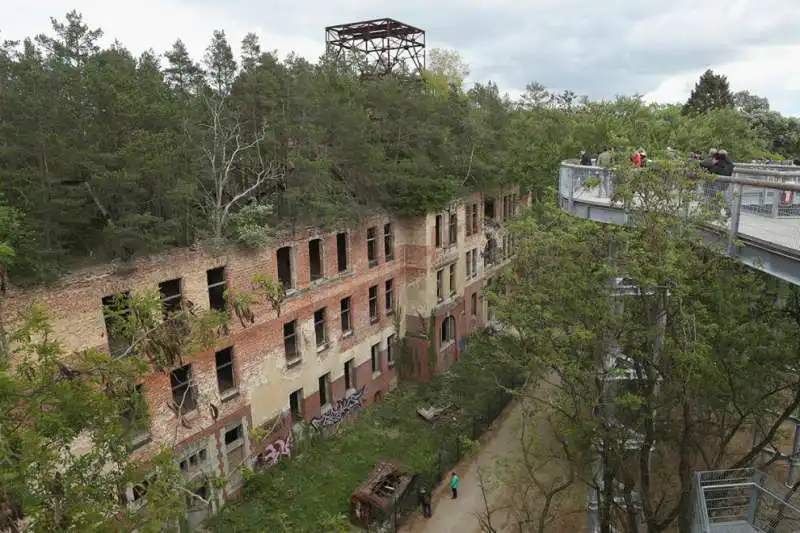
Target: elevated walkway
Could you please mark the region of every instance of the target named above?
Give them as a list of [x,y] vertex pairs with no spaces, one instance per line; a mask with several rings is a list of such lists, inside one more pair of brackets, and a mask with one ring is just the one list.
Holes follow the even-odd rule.
[[[770,168],[756,165],[738,164],[733,177],[729,179],[731,192],[727,201],[732,215],[727,219],[725,227],[709,228],[709,235],[726,239],[732,234],[740,245],[729,249],[729,254],[753,267],[800,286],[800,167],[776,166]],[[613,171],[593,166],[583,166],[567,161],[560,166],[559,199],[561,207],[574,216],[605,223],[628,224],[628,214],[620,203],[612,201],[616,179]],[[722,178],[702,187],[702,197],[711,198],[722,190]]]
[[693,486],[694,514],[692,533],[800,533],[800,510],[784,496],[780,496],[765,488],[765,474],[752,468],[734,470],[695,472]]

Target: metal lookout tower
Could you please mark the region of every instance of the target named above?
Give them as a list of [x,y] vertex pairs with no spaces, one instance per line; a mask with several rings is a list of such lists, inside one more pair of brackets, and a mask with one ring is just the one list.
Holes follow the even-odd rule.
[[366,71],[361,74],[382,76],[393,73],[412,75],[421,73],[425,68],[425,31],[390,18],[370,20],[325,27],[327,52],[339,56],[349,52],[364,56],[367,62]]

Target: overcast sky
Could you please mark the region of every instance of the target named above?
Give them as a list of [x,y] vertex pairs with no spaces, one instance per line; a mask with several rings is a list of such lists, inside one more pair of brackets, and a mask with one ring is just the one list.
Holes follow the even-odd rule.
[[257,33],[265,50],[277,49],[282,56],[291,51],[314,60],[324,51],[324,26],[375,18],[391,17],[426,30],[428,47],[455,48],[472,67],[472,81],[495,80],[502,90],[517,95],[529,81],[538,81],[555,90],[569,89],[594,99],[609,98],[617,94],[643,93],[648,100],[671,102],[684,101],[700,73],[708,67],[727,75],[733,90],[746,89],[769,98],[773,108],[787,114],[800,115],[800,0],[405,0],[393,6],[373,0],[149,0],[0,0],[0,39],[19,39],[49,30],[49,16],[60,18],[71,9],[79,10],[91,27],[102,27],[107,44],[116,38],[136,54],[149,48],[161,53],[179,36],[199,60],[213,30],[224,29],[232,43],[238,43],[247,32]]

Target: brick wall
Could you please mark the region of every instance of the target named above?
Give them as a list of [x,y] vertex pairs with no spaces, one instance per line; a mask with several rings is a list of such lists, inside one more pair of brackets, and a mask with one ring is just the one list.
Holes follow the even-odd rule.
[[[387,217],[374,217],[361,226],[346,230],[347,268],[340,272],[337,257],[337,231],[321,234],[312,229],[280,241],[272,248],[247,251],[179,250],[140,260],[131,265],[102,265],[74,272],[55,285],[23,291],[12,289],[3,302],[3,317],[9,322],[36,302],[49,311],[55,336],[69,349],[108,348],[101,298],[123,291],[156,293],[160,282],[180,278],[182,298],[202,309],[209,309],[207,270],[224,266],[227,287],[248,291],[256,274],[278,280],[278,249],[289,246],[293,265],[291,287],[279,313],[266,304],[254,305],[255,323],[244,326],[233,318],[229,334],[212,349],[187,358],[196,392],[196,408],[179,419],[170,406],[174,400],[169,372],[150,374],[143,384],[150,417],[149,437],[142,440],[135,454],[144,459],[160,445],[170,445],[190,455],[203,448],[209,457],[205,469],[226,473],[237,466],[229,463],[227,442],[240,424],[245,434],[252,427],[275,427],[275,421],[286,419],[292,392],[302,391],[302,417],[308,421],[321,414],[319,377],[329,375],[331,396],[324,409],[345,397],[345,363],[352,361],[355,388],[366,387],[365,404],[383,397],[398,383],[395,368],[387,360],[388,338],[401,338],[409,330],[408,346],[420,356],[420,379],[429,380],[427,353],[432,342],[437,354],[437,371],[442,371],[458,359],[468,334],[485,324],[485,304],[480,294],[484,277],[497,271],[502,265],[484,273],[481,257],[477,276],[466,278],[466,250],[483,251],[487,239],[481,223],[477,232],[466,236],[467,210],[474,202],[483,218],[482,196],[475,193],[450,207],[458,219],[457,244],[439,248],[435,247],[435,213],[421,218],[390,221]],[[440,302],[436,296],[436,270],[452,263],[457,266],[457,290]],[[233,361],[234,387],[222,394],[218,380],[216,352],[230,347]],[[287,428],[284,424],[260,443],[244,442],[246,456],[286,444]],[[288,362],[284,346],[284,324],[295,321],[301,356]],[[321,279],[311,281],[309,240],[320,239],[322,260]],[[325,344],[318,346],[315,337],[314,313],[325,308]],[[455,323],[453,342],[440,346],[441,324],[450,315]],[[342,331],[341,299],[351,298],[351,332]],[[392,224],[394,257],[387,261],[384,240],[385,224]],[[376,262],[368,261],[367,238],[369,228],[375,228]],[[370,317],[369,289],[377,286],[377,319]],[[386,304],[386,281],[392,280],[394,303],[389,310]],[[373,372],[371,346],[379,345],[378,371]],[[428,331],[423,325],[434,313],[434,337],[427,340]],[[233,480],[225,494],[236,493],[242,480]],[[478,294],[477,315],[472,315],[472,294]],[[448,218],[444,216],[444,243],[448,243]],[[502,206],[502,196],[498,196],[494,206]]]

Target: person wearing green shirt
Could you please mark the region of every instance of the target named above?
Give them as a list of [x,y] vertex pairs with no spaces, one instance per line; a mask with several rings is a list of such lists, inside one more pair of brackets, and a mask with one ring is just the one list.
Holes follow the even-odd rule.
[[458,497],[458,488],[460,479],[456,472],[452,472],[451,477],[450,486],[452,493],[452,498],[455,499]]

